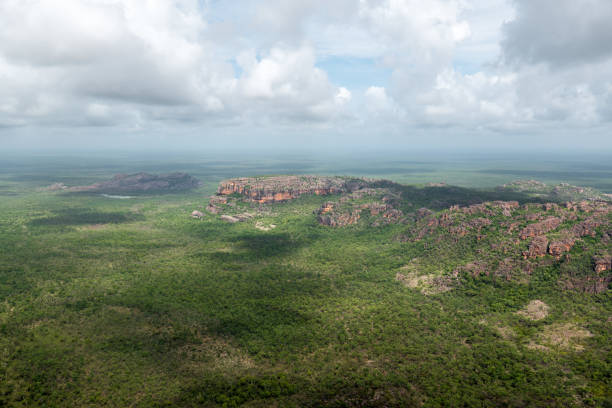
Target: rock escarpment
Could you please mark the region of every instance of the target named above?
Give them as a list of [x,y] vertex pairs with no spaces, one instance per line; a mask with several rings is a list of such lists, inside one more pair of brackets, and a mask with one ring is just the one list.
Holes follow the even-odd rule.
[[219,185],[216,195],[210,198],[207,210],[214,214],[221,214],[229,211],[235,214],[237,206],[258,205],[258,211],[262,211],[269,204],[289,201],[307,195],[325,196],[330,195],[338,195],[337,200],[324,203],[315,213],[320,224],[333,227],[341,227],[355,224],[361,220],[367,215],[371,225],[379,225],[399,222],[403,218],[403,213],[393,205],[399,202],[400,197],[388,188],[378,187],[371,187],[378,182],[371,180],[346,177],[292,176],[271,176],[269,177],[239,178],[222,181]]
[[612,225],[612,204],[598,201],[567,202],[562,205],[554,203],[517,205],[519,203],[489,202],[463,207],[454,206],[446,210],[436,213],[422,209],[414,213],[415,224],[409,232],[399,239],[414,242],[421,241],[424,248],[431,248],[433,262],[436,257],[436,248],[452,251],[457,250],[457,256],[464,257],[468,248],[472,251],[472,261],[458,265],[454,270],[455,275],[465,274],[474,277],[483,275],[501,277],[510,280],[526,281],[538,267],[560,266],[563,272],[560,278],[561,286],[593,293],[605,291],[612,279],[609,255],[596,256],[590,263],[590,251],[597,250],[605,255],[610,253]]
[[[423,254],[418,271],[398,275],[403,283],[410,282],[426,288],[441,282],[452,282],[454,286],[464,277],[512,280],[518,282],[528,282],[533,274],[554,269],[559,272],[558,284],[563,288],[595,293],[607,290],[612,275],[609,255],[612,243],[612,202],[592,200],[542,203],[541,198],[526,200],[531,202],[521,204],[517,201],[487,201],[474,203],[481,193],[462,201],[444,194],[457,194],[454,189],[431,191],[431,186],[422,190],[389,182],[339,177],[290,176],[230,179],[220,184],[216,195],[210,199],[207,210],[228,223],[252,223],[255,229],[269,232],[278,221],[269,218],[278,212],[288,215],[314,216],[320,225],[337,228],[353,226],[357,229],[390,224],[391,231],[403,229],[400,225],[408,226],[394,238],[413,246],[411,250]],[[286,206],[274,204],[296,199],[306,195],[330,196],[327,201],[310,199]],[[424,204],[423,193],[432,195],[428,198],[433,207],[416,209]],[[450,203],[440,210],[439,202]],[[467,202],[464,206],[455,205],[458,202]]]
[[252,201],[260,203],[269,203],[286,201],[297,198],[303,195],[326,195],[350,192],[366,186],[366,181],[359,179],[339,177],[297,176],[272,176],[266,177],[239,178],[227,180],[220,183],[216,194],[222,196],[236,194],[243,196]]
[[115,194],[137,194],[173,192],[184,191],[198,187],[200,183],[197,179],[185,173],[175,173],[159,175],[144,173],[138,173],[134,174],[119,174],[115,176],[109,181],[97,183],[87,186],[79,186],[66,189],[67,191],[76,192],[85,192]]

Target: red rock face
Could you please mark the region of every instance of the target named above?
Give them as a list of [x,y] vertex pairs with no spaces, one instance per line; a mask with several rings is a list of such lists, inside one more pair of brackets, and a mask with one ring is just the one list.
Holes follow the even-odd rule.
[[523,229],[519,235],[520,238],[524,240],[530,237],[533,237],[545,234],[557,228],[561,224],[562,220],[557,217],[550,217],[544,220],[527,226]]
[[325,202],[319,210],[319,215],[322,215],[327,213],[333,210],[334,206],[334,203],[332,202]]
[[523,254],[525,258],[535,258],[540,257],[546,255],[548,247],[548,238],[545,236],[538,236],[533,238],[531,242],[528,250]]
[[612,270],[612,256],[602,256],[600,257],[595,257],[594,260],[594,271],[599,274],[600,273],[607,271]]
[[332,227],[340,227],[355,224],[359,221],[360,217],[360,210],[356,210],[351,212],[337,214],[321,215],[318,216],[318,221],[320,224]]
[[569,252],[575,243],[575,238],[566,238],[566,239],[554,241],[549,244],[548,253],[558,259],[559,259],[564,252]]
[[302,195],[322,195],[337,194],[351,191],[366,184],[364,181],[359,182],[338,177],[291,176],[279,176],[277,177],[245,178],[233,179],[221,182],[217,191],[217,195],[222,195],[239,194],[248,197],[250,200],[261,203],[266,203],[287,201],[298,197]]
[[362,210],[369,210],[371,216],[380,218],[372,225],[378,225],[383,224],[400,222],[403,215],[401,211],[394,208],[390,204],[378,203],[367,203],[343,209],[338,209],[335,202],[326,202],[315,212],[318,216],[319,223],[326,226],[339,227],[345,226],[357,223],[361,217]]
[[604,225],[604,221],[602,220],[591,217],[591,218],[585,220],[575,225],[572,230],[575,234],[581,237],[588,236],[596,236],[596,229],[602,225]]

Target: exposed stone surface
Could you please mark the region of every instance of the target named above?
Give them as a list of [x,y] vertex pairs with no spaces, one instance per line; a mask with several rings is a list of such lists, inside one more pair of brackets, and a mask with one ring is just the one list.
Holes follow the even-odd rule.
[[[609,261],[603,256],[593,261],[593,268],[585,267],[583,247],[594,248],[607,255],[612,241],[611,205],[607,202],[594,200],[578,200],[565,203],[528,203],[521,205],[516,201],[488,201],[464,206],[454,205],[435,212],[427,208],[417,208],[414,203],[424,203],[420,193],[385,182],[335,177],[289,176],[229,180],[220,184],[218,195],[211,198],[206,210],[219,215],[228,222],[237,222],[250,219],[239,211],[254,211],[258,217],[265,213],[268,218],[272,208],[281,208],[266,204],[294,199],[304,195],[339,195],[321,205],[314,213],[319,223],[333,228],[357,224],[373,226],[394,223],[404,223],[410,226],[397,237],[404,242],[420,242],[427,256],[422,270],[401,271],[395,278],[408,286],[431,287],[456,278],[461,274],[477,277],[482,275],[525,283],[538,268],[560,268],[559,284],[564,288],[596,293],[606,290],[611,279]],[[253,225],[259,230],[266,231],[272,228],[258,219]],[[438,256],[442,259],[440,270],[431,269]],[[462,266],[452,265],[452,256],[462,259]],[[433,199],[432,208],[440,208]],[[581,245],[575,250],[577,241]]]
[[549,232],[557,228],[561,224],[562,220],[557,217],[549,217],[544,220],[533,224],[528,225],[523,229],[519,235],[520,238],[524,240],[530,237],[540,236],[541,235]]
[[225,221],[232,223],[236,223],[240,221],[239,219],[233,216],[227,215],[221,215],[220,218]]
[[273,224],[266,225],[260,221],[257,221],[255,225],[255,228],[262,231],[269,231],[275,228],[277,227],[275,226],[277,225]]
[[599,274],[603,272],[612,270],[612,256],[608,255],[603,255],[605,256],[598,256],[594,257],[593,261],[594,263],[594,271]]
[[67,190],[73,192],[88,192],[113,194],[134,193],[154,193],[173,192],[189,190],[199,186],[199,181],[193,177],[185,173],[174,173],[162,175],[156,175],[145,173],[138,173],[134,174],[120,174],[115,176],[109,181],[97,183],[89,186],[81,186],[68,188]]
[[320,224],[333,227],[341,227],[351,225],[357,223],[361,217],[361,211],[357,209],[353,210],[350,212],[334,212],[333,210],[329,210],[329,207],[323,207],[318,211],[323,211],[318,215],[317,219]]
[[202,212],[195,210],[191,213],[191,217],[199,219],[204,217],[204,214]]
[[[397,199],[384,189],[363,188],[342,196],[337,202],[326,201],[315,213],[320,224],[335,227],[341,227],[357,223],[362,217],[363,211],[368,211],[370,217],[374,218],[371,224],[375,226],[383,224],[396,223],[400,222],[403,217],[403,213],[391,204]],[[376,195],[380,201],[364,202],[355,201],[367,197],[374,197],[371,199],[376,200]]]
[[592,236],[594,237],[596,233],[596,229],[604,224],[604,220],[598,219],[591,217],[575,225],[572,230],[575,234],[581,237],[588,236]]
[[[494,202],[476,204],[465,207],[453,206],[446,211],[432,213],[426,210],[418,211],[414,219],[414,224],[408,234],[398,237],[402,241],[422,241],[426,250],[435,251],[439,248],[451,248],[461,240],[465,246],[474,248],[472,261],[455,268],[453,274],[465,274],[476,277],[482,275],[498,277],[525,283],[536,268],[557,265],[571,265],[574,257],[570,253],[581,237],[590,236],[598,240],[583,241],[583,245],[605,249],[612,243],[611,203],[596,201],[583,201],[560,205],[553,203],[530,203],[520,206],[516,203]],[[601,256],[593,262],[593,269],[587,270],[578,262],[575,269],[571,266],[563,267],[559,282],[562,287],[592,293],[598,293],[606,290],[612,278],[607,258]],[[583,251],[579,251],[574,255],[579,258]],[[481,247],[478,241],[486,241]],[[565,221],[568,226],[561,229]]]
[[548,247],[548,238],[545,236],[538,236],[534,237],[530,243],[529,248],[527,252],[523,254],[525,258],[535,258],[540,257],[546,255]]
[[363,180],[350,178],[334,177],[302,176],[271,176],[273,177],[241,178],[232,179],[221,182],[217,191],[217,195],[226,195],[237,194],[242,195],[253,201],[261,203],[279,202],[294,199],[302,195],[324,195],[344,193],[353,191],[366,186],[367,183]]
[[572,237],[568,237],[568,238],[557,240],[551,242],[548,248],[548,253],[558,259],[560,258],[563,253],[569,252],[575,243],[576,239]]
[[210,197],[209,202],[206,208],[207,211],[213,214],[218,214],[221,210],[219,206],[224,204],[228,204],[228,202],[227,197],[219,196],[214,196]]

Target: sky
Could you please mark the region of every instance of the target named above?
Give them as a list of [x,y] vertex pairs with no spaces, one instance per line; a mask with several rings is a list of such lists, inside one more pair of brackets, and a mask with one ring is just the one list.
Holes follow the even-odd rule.
[[342,149],[359,148],[571,149],[612,151],[612,0],[169,0],[0,0],[0,148],[126,147],[192,149],[209,147]]

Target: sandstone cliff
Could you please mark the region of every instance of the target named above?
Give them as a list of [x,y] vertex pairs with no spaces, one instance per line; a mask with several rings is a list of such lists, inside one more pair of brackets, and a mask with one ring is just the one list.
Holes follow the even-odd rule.
[[239,194],[254,202],[262,203],[281,202],[297,198],[303,195],[326,195],[350,192],[362,187],[366,187],[367,182],[360,179],[337,177],[299,176],[271,176],[269,177],[237,178],[224,181],[220,183],[217,192],[218,195],[224,195]]

